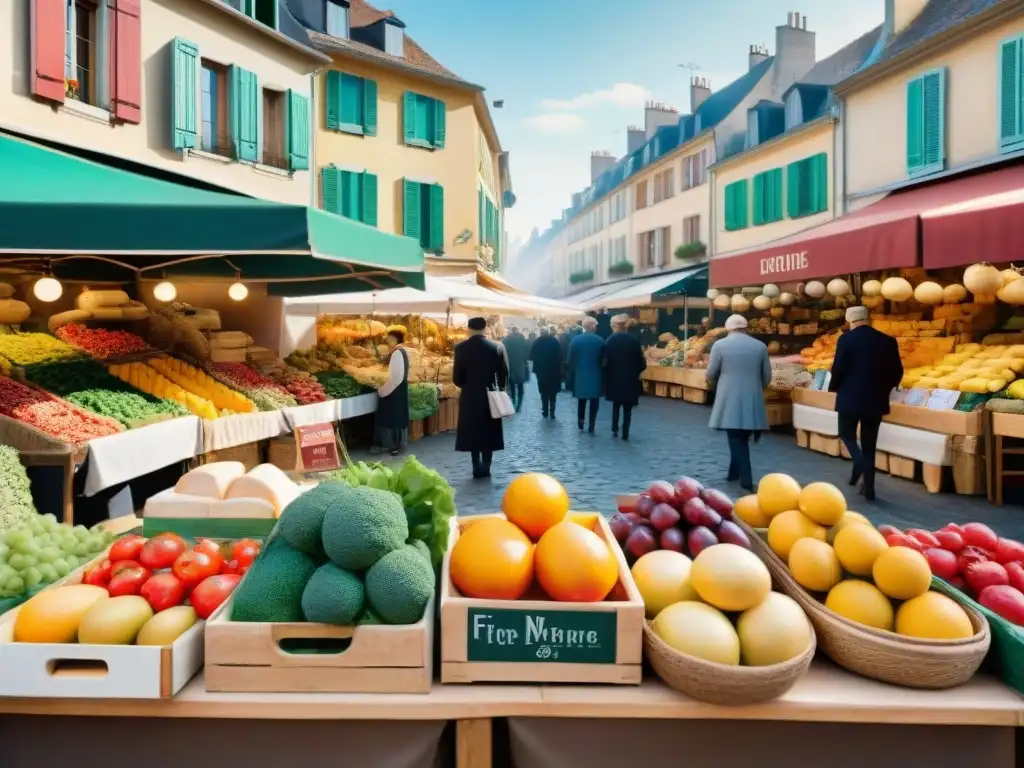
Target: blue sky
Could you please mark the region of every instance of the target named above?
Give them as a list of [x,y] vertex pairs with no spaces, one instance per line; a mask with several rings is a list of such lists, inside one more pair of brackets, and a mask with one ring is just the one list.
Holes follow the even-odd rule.
[[407,25],[407,32],[444,65],[467,80],[486,86],[488,100],[505,99],[505,108],[492,111],[504,149],[511,151],[511,167],[517,203],[506,218],[510,236],[526,237],[534,226],[544,229],[569,203],[570,195],[589,184],[589,152],[603,148],[620,157],[625,151],[625,125],[643,122],[643,103],[649,98],[688,112],[688,71],[678,65],[693,62],[716,91],[746,71],[749,45],[764,44],[774,53],[775,27],[786,22],[787,12],[799,11],[808,17],[808,29],[817,32],[817,58],[823,58],[882,22],[884,0],[816,0],[629,0],[390,0],[390,7]]

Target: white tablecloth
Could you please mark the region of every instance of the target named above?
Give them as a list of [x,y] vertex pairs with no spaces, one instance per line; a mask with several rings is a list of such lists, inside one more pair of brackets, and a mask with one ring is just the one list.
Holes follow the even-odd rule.
[[213,420],[203,420],[203,453],[251,443],[281,435],[289,431],[283,412],[279,411],[261,412],[226,416]]
[[92,496],[105,489],[182,461],[196,457],[203,452],[203,432],[201,420],[193,415],[172,419],[116,434],[95,439],[88,443],[87,475],[84,492],[86,496]]
[[338,421],[341,413],[341,401],[332,399],[324,402],[285,408],[282,411],[289,431],[294,431],[295,428],[310,425]]
[[337,401],[340,405],[340,412],[339,417],[341,420],[358,417],[364,415],[376,412],[377,408],[378,397],[376,393],[370,393],[354,397],[348,398]]

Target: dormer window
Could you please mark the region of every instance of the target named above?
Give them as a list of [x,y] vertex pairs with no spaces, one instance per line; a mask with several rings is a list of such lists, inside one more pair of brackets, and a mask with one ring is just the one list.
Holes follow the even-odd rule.
[[385,52],[390,55],[400,57],[404,57],[404,29],[390,19],[385,22]]
[[794,88],[786,100],[785,125],[787,131],[800,125],[804,122],[802,99],[799,89]]
[[750,149],[757,146],[760,142],[759,122],[759,112],[755,109],[748,110],[748,120],[746,144],[746,148]]
[[244,13],[251,18],[275,30],[279,29],[278,24],[279,17],[278,0],[243,0],[241,4],[241,8]]
[[349,9],[347,4],[333,0],[328,0],[327,4],[326,27],[327,34],[338,38],[349,38]]

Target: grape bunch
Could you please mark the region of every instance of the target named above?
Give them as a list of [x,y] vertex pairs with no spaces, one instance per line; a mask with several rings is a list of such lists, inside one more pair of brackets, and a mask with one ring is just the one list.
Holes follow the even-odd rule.
[[82,525],[72,526],[58,522],[53,514],[37,516],[26,523],[3,533],[0,537],[0,598],[17,597],[29,590],[41,587],[58,580],[104,551],[116,537],[114,533],[95,527],[91,530]]

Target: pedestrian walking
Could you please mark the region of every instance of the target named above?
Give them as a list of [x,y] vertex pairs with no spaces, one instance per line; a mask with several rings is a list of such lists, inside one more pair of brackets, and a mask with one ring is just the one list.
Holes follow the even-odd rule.
[[508,372],[502,347],[483,336],[488,324],[483,317],[476,317],[469,320],[470,337],[455,346],[453,370],[453,383],[461,389],[455,451],[460,452],[471,452],[474,478],[490,478],[493,452],[504,450],[502,419],[491,416],[487,393],[492,388],[504,389],[507,384]]
[[710,428],[727,432],[730,460],[727,481],[738,481],[743,489],[753,491],[753,483],[749,444],[751,436],[759,441],[760,433],[769,429],[764,399],[764,389],[771,383],[771,367],[766,344],[747,335],[747,321],[742,315],[731,315],[724,324],[729,335],[718,340],[712,347],[706,378],[709,384],[716,384],[715,400],[710,419]]
[[569,377],[571,382],[572,392],[578,403],[578,425],[580,430],[584,429],[588,402],[590,407],[587,428],[592,435],[595,431],[596,419],[603,390],[604,341],[597,334],[597,321],[590,316],[583,320],[583,332],[575,337],[570,344],[568,363]]
[[[847,308],[846,320],[851,329],[839,337],[832,369],[829,390],[835,392],[839,436],[850,454],[853,464],[850,486],[856,486],[863,476],[861,492],[869,502],[875,499],[875,456],[878,433],[883,416],[890,412],[890,395],[893,388],[898,386],[903,376],[903,368],[896,340],[870,326],[868,308],[860,306]],[[859,425],[860,446],[857,439]]]
[[511,326],[509,332],[502,341],[506,351],[509,370],[509,393],[517,414],[521,410],[525,384],[529,377],[529,345],[527,340],[516,326]]
[[604,354],[605,364],[605,387],[606,399],[612,403],[612,437],[618,437],[620,413],[622,417],[622,439],[628,442],[633,408],[638,405],[641,392],[640,376],[646,368],[646,362],[640,342],[626,330],[628,315],[617,315],[611,319],[612,334],[605,342]]
[[405,443],[409,424],[408,363],[408,353],[404,348],[405,334],[398,330],[391,330],[386,339],[386,344],[390,348],[388,363],[388,378],[377,391],[378,401],[375,417],[376,434],[375,439],[376,445],[388,451],[393,456],[397,456]]
[[555,419],[556,400],[562,384],[562,361],[560,345],[553,328],[542,326],[540,332],[530,351],[530,359],[533,364],[533,373],[536,379],[541,401],[543,418]]
[[567,325],[558,336],[558,341],[560,346],[561,358],[561,378],[567,391],[571,389],[571,382],[570,373],[568,369],[568,364],[569,350],[572,339],[571,328]]

